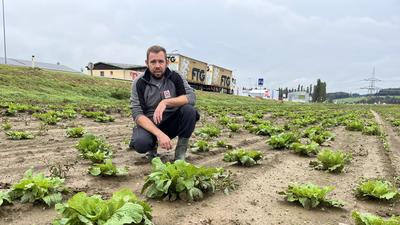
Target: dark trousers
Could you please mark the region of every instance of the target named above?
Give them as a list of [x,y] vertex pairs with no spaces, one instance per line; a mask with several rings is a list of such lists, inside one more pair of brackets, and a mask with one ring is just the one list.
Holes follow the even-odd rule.
[[[157,127],[163,132],[171,139],[175,138],[177,136],[180,138],[190,138],[190,137],[194,130],[196,122],[198,121],[200,116],[196,109],[190,104],[186,104],[182,106],[166,119],[165,121],[163,120]],[[145,153],[154,149],[157,143],[157,138],[152,134],[143,128],[138,125],[133,128],[132,138],[129,147],[135,150],[139,153]]]

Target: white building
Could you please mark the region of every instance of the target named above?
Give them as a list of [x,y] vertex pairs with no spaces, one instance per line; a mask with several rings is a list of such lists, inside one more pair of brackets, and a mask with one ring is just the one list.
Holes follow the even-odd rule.
[[310,102],[310,94],[306,92],[302,91],[298,91],[296,92],[292,92],[288,93],[288,98],[287,96],[288,101],[295,102],[301,102],[306,103]]
[[254,89],[250,90],[242,91],[242,95],[254,97],[264,98],[265,99],[270,99],[272,98],[272,94],[270,90],[268,89]]

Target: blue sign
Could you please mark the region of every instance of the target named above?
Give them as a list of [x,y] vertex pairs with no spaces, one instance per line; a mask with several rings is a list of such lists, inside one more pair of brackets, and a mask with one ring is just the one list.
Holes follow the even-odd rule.
[[263,82],[264,84],[263,80],[264,82],[263,78],[259,78],[258,81],[258,86],[263,86]]

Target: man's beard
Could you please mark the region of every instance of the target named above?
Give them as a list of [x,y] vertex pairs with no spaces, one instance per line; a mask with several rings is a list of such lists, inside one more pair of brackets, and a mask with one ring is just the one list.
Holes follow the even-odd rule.
[[153,78],[158,80],[163,78],[165,73],[165,71],[163,72],[160,74],[161,73],[157,73],[161,75],[156,75],[153,73],[151,73],[151,74]]

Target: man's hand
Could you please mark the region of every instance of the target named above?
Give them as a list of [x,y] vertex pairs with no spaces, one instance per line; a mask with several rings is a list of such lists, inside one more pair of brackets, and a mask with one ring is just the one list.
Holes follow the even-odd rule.
[[168,136],[166,134],[162,133],[156,136],[159,144],[161,147],[162,148],[168,150],[172,149],[172,142]]
[[162,100],[158,105],[153,115],[153,120],[156,125],[160,124],[160,123],[162,120],[163,114],[165,110],[167,105],[166,105],[164,101]]
[[134,71],[134,70],[130,72],[130,74],[132,78],[133,81],[134,79],[144,73],[136,71]]

